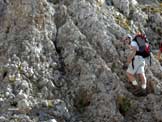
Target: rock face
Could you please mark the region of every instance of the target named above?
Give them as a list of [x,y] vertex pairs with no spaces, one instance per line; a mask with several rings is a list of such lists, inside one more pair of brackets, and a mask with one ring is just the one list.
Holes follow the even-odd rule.
[[156,57],[153,53],[151,66],[147,65],[146,74],[148,81],[148,95],[144,97],[135,97],[127,88],[127,79],[123,67],[126,57],[128,51],[120,39],[128,33],[134,34],[139,31],[144,31],[151,42],[153,49],[157,49],[161,38],[159,34],[161,33],[161,22],[162,18],[161,14],[162,6],[157,0],[154,5],[151,0],[147,3],[142,1],[130,0],[114,0],[110,1],[104,0],[26,0],[0,0],[0,104],[1,108],[0,113],[0,121],[5,122],[15,122],[19,121],[34,122],[111,122],[149,122],[162,121],[161,102],[162,85],[161,80],[162,76],[159,63],[156,59]]

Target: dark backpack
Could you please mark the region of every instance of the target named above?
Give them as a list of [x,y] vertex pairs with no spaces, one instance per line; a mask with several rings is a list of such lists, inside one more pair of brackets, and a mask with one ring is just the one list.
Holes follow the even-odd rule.
[[[140,35],[136,35],[134,39],[132,40],[136,42],[139,47],[139,51],[136,51],[136,55],[139,55],[143,57],[144,58],[150,57],[150,66],[151,64],[151,47],[149,43],[148,44],[148,40],[147,40],[145,35],[141,34]],[[134,69],[134,57],[132,60],[132,66]]]
[[139,51],[136,51],[136,55],[139,55],[143,57],[144,58],[149,57],[151,53],[151,49],[150,45],[147,40],[145,36],[146,35],[136,35],[136,37],[132,40],[136,41],[139,47]]

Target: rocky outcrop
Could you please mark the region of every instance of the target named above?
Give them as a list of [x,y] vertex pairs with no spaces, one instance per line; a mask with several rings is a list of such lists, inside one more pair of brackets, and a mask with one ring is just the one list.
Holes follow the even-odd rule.
[[[148,4],[151,6],[157,6],[156,11],[152,10],[148,11],[146,3],[141,2],[134,0],[114,0],[110,1],[102,0],[48,0],[16,0],[12,1],[4,0],[0,0],[0,89],[0,121],[9,122],[23,121],[32,122],[75,122],[80,121],[87,122],[122,122],[126,121],[133,122],[137,121],[142,122],[146,121],[148,122],[161,121],[161,103],[160,101],[162,85],[160,80],[162,76],[160,69],[160,65],[153,53],[152,66],[148,63],[146,72],[148,81],[148,95],[144,97],[135,97],[127,88],[128,83],[126,78],[125,71],[123,68],[128,50],[121,41],[122,37],[129,33],[133,34],[138,31],[144,31],[148,37],[152,40],[156,39],[156,41],[152,41],[153,49],[157,48],[158,44],[161,39],[159,35],[160,31],[156,28],[161,25],[161,10],[161,5],[157,0],[157,4]],[[153,37],[150,34],[154,33]],[[153,22],[156,24],[151,24]]]

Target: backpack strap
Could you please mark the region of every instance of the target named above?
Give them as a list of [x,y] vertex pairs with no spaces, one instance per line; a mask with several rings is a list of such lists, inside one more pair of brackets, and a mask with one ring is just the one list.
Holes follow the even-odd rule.
[[[139,47],[139,44],[136,37],[138,36],[135,36],[133,40],[134,41],[136,42]],[[134,70],[134,61],[135,57],[133,57],[132,60],[132,67]],[[137,54],[137,50],[136,52],[135,56]]]
[[133,56],[132,63],[132,67],[134,70],[134,58]]

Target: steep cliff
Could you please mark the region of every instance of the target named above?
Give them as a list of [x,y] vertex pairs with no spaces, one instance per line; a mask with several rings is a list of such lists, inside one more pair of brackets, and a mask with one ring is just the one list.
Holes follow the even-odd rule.
[[[0,107],[0,121],[3,122],[158,122],[162,121],[162,103],[161,99],[162,93],[162,81],[161,83],[162,74],[159,63],[156,59],[156,52],[159,42],[162,41],[161,37],[162,31],[162,1],[154,0],[68,0],[0,0]],[[145,32],[153,48],[152,61],[152,65],[147,65],[146,70],[146,74],[148,81],[147,96],[139,97],[133,95],[131,91],[127,88],[128,83],[125,72],[127,71],[123,68],[128,50],[120,39],[129,33],[132,35],[139,31]]]

